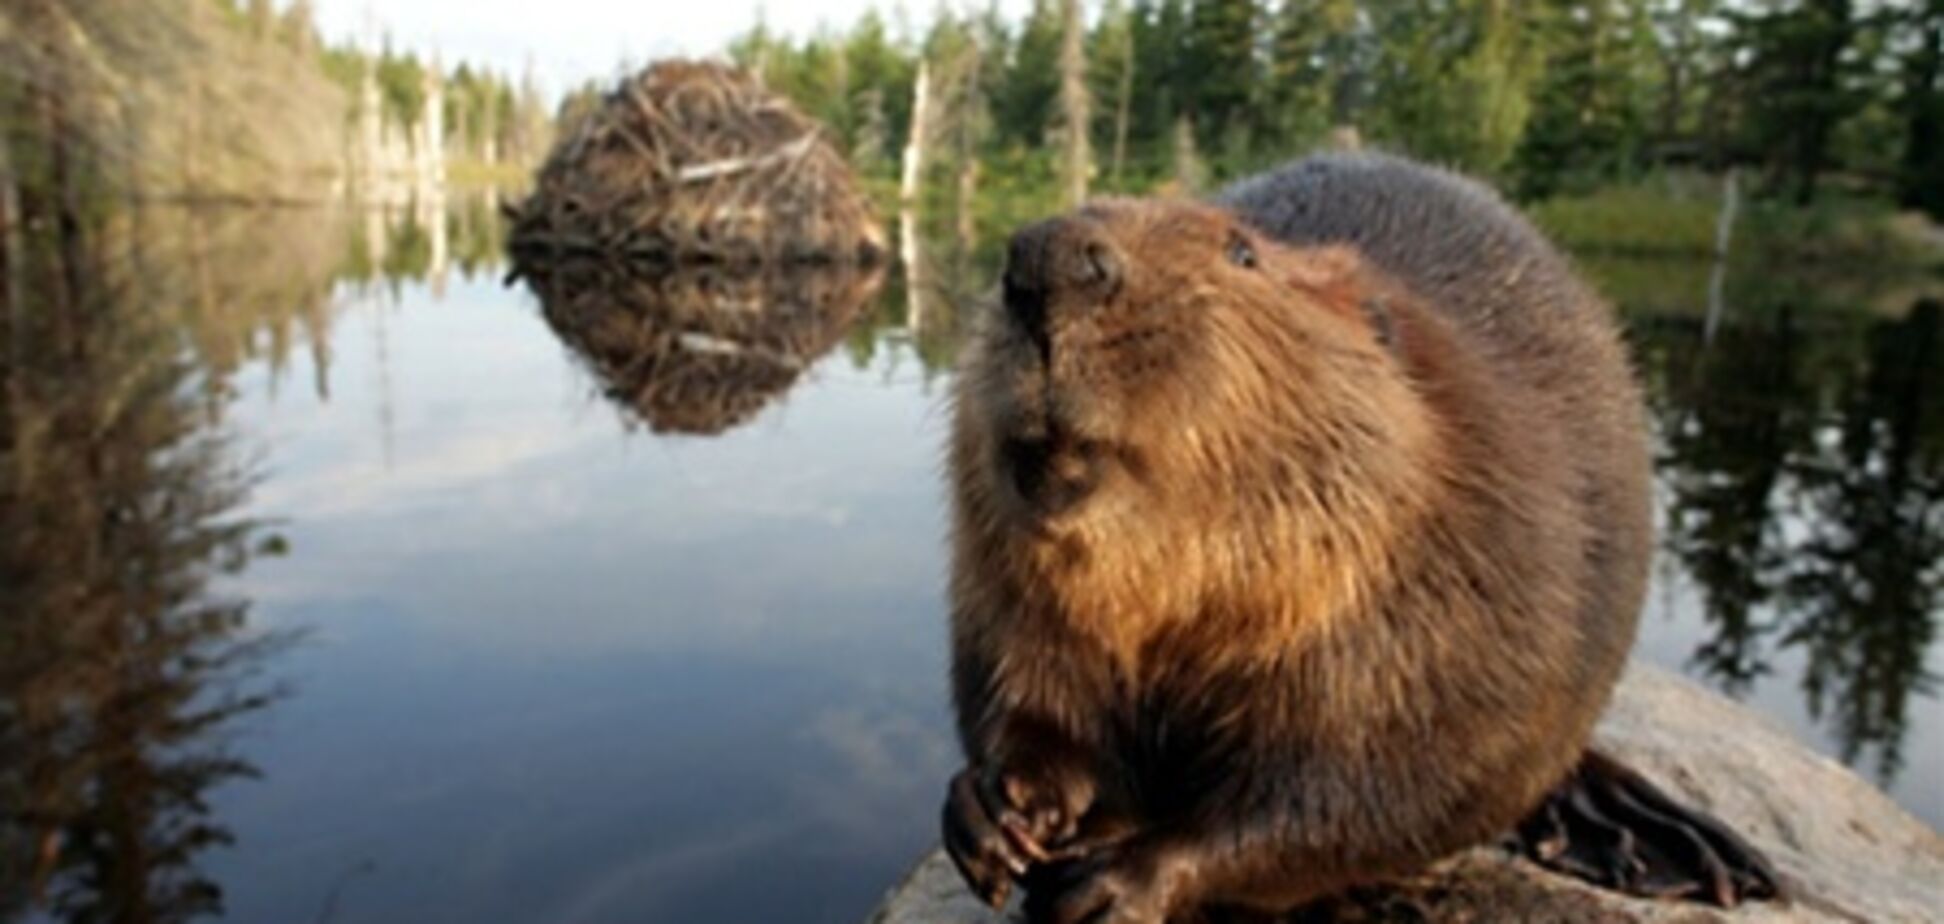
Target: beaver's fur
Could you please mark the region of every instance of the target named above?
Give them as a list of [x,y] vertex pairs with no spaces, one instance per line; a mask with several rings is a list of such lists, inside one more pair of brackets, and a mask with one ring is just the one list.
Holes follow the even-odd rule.
[[1381,155],[1323,155],[1231,187],[1210,203],[1106,200],[1018,235],[1007,266],[1007,309],[974,337],[957,380],[949,461],[954,510],[951,594],[954,696],[968,767],[953,796],[998,802],[1012,869],[1057,920],[1162,921],[1205,905],[1282,909],[1421,865],[1509,829],[1575,766],[1628,654],[1646,582],[1651,536],[1648,453],[1641,402],[1610,309],[1526,221],[1484,187],[1453,174]]

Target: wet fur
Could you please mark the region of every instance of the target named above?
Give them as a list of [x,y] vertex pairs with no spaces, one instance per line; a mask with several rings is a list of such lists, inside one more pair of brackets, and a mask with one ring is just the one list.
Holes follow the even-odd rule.
[[[998,316],[975,338],[957,379],[950,463],[954,499],[952,601],[953,685],[962,742],[970,763],[1069,783],[1093,819],[1122,817],[1194,864],[1190,884],[1167,902],[1284,908],[1411,869],[1507,830],[1574,766],[1627,656],[1644,588],[1650,535],[1646,445],[1639,399],[1608,309],[1535,231],[1483,187],[1453,175],[1380,155],[1316,157],[1227,189],[1210,205],[1113,201],[1088,210],[1130,263],[1126,288],[1107,309],[1061,330],[1043,380],[1018,374],[1030,344]],[[1069,418],[1104,462],[1074,512],[1048,518],[1028,511],[1006,469],[1009,434],[1060,425]],[[1236,226],[1262,241],[1262,279],[1221,262],[1221,244]]]

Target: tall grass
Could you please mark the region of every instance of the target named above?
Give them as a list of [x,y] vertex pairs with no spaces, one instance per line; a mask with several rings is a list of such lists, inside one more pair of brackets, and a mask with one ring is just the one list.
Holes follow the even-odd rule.
[[[1721,205],[1721,181],[1695,174],[1673,174],[1544,201],[1528,207],[1529,214],[1556,242],[1575,252],[1644,256],[1712,257]],[[1782,266],[1810,264],[1838,267],[1920,267],[1938,264],[1943,257],[1918,218],[1898,214],[1887,202],[1831,196],[1807,208],[1761,199],[1742,204],[1729,248],[1732,262]]]

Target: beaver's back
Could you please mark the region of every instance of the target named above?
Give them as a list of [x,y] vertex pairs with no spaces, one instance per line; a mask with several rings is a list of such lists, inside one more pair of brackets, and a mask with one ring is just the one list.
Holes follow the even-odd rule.
[[1381,154],[1322,154],[1241,182],[1220,193],[1216,201],[1272,236],[1296,245],[1347,243],[1454,323],[1462,348],[1476,352],[1498,379],[1501,403],[1517,408],[1523,430],[1564,447],[1569,480],[1595,541],[1585,552],[1587,569],[1578,616],[1596,675],[1616,676],[1631,642],[1645,585],[1652,538],[1648,458],[1642,404],[1609,306],[1576,276],[1569,262],[1528,223],[1486,187],[1454,174]]

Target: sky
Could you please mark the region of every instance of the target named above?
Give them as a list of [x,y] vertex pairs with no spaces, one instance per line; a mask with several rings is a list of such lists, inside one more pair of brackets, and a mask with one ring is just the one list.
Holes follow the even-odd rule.
[[[756,21],[760,12],[775,31],[803,36],[823,25],[845,29],[870,7],[878,6],[895,28],[901,15],[917,23],[928,19],[936,0],[771,0],[529,0],[313,0],[323,33],[331,42],[367,34],[369,21],[382,33],[389,33],[396,47],[440,54],[446,62],[475,61],[518,74],[531,59],[545,90],[554,95],[589,78],[614,77],[621,61],[640,63],[665,56],[714,54]],[[1001,8],[1016,16],[1030,0],[1000,0]]]

